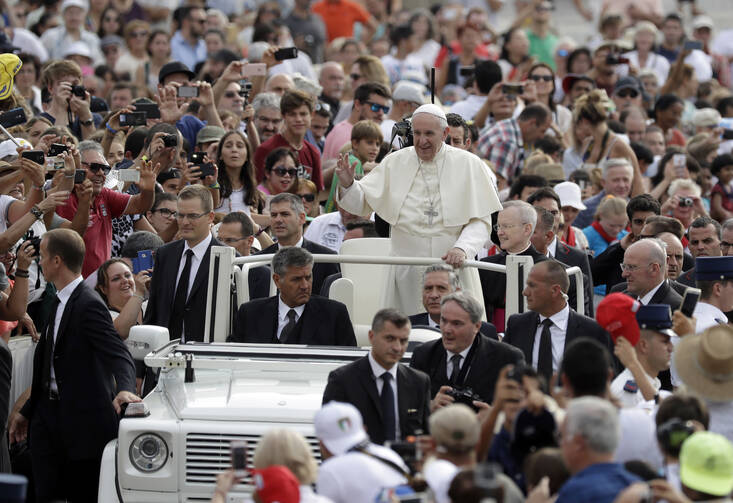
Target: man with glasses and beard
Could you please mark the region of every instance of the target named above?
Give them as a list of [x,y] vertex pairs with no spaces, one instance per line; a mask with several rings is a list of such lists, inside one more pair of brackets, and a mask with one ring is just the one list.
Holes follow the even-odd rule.
[[179,8],[174,14],[180,24],[180,28],[172,37],[170,41],[171,51],[171,59],[182,62],[189,68],[195,68],[197,63],[205,60],[207,54],[206,45],[203,39],[205,28],[206,14],[203,8],[192,6],[188,6]]

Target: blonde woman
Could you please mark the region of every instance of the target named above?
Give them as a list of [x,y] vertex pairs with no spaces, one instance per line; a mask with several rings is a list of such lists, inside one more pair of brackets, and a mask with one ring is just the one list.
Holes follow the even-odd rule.
[[287,429],[272,429],[262,436],[254,452],[253,463],[255,469],[262,469],[274,465],[282,465],[288,468],[298,480],[300,484],[300,503],[331,503],[330,499],[323,496],[316,495],[312,489],[317,477],[317,464],[308,444],[303,436],[298,432]]
[[626,212],[626,201],[620,197],[609,196],[601,202],[596,211],[593,223],[589,226],[584,228],[583,232],[586,236],[591,250],[595,257],[599,255],[611,244],[620,239],[629,232],[625,230],[628,223],[628,218]]

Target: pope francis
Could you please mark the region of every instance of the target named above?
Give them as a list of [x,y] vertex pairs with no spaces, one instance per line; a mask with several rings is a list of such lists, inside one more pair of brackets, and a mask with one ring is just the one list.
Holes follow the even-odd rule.
[[[389,155],[361,180],[354,180],[355,164],[350,166],[345,155],[340,156],[336,169],[339,185],[339,204],[350,213],[367,216],[373,211],[391,225],[391,253],[396,256],[439,257],[454,267],[460,267],[467,258],[472,258],[490,237],[491,214],[502,209],[492,175],[486,165],[474,154],[445,144],[448,128],[445,114],[436,104],[421,105],[412,115],[414,147],[407,147]],[[392,266],[382,305],[397,308],[408,314],[414,314],[424,310],[421,301],[423,267]],[[479,300],[483,297],[476,269],[467,269],[460,272],[462,288]]]

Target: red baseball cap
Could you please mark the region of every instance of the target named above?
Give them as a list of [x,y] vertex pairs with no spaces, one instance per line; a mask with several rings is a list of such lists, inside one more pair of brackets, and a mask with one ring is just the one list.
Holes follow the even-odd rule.
[[300,497],[299,482],[287,467],[280,465],[273,465],[261,470],[255,469],[251,471],[256,492],[263,503],[299,503]]
[[622,293],[611,293],[604,298],[598,305],[596,311],[596,320],[610,335],[614,343],[619,336],[624,336],[634,347],[640,339],[640,330],[636,315],[641,304],[627,295]]

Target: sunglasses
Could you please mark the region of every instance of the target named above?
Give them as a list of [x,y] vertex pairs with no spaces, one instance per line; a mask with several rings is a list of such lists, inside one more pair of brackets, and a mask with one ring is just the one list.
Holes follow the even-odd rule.
[[532,75],[528,78],[536,82],[540,81],[551,82],[554,78],[550,75]]
[[87,165],[89,170],[93,172],[94,173],[102,172],[106,175],[110,172],[111,168],[109,165],[101,163],[81,163]]
[[300,196],[303,200],[307,202],[311,202],[315,201],[316,194],[301,194]]
[[149,36],[149,33],[146,31],[143,31],[139,32],[133,32],[129,35],[133,38],[144,38]]
[[635,98],[639,96],[639,94],[636,90],[632,89],[625,89],[618,92],[616,96],[623,98]]
[[371,102],[367,102],[365,103],[369,105],[372,112],[378,112],[381,110],[384,114],[388,114],[390,109],[388,106],[386,106]]
[[296,177],[298,172],[296,168],[289,168],[277,167],[270,170],[273,172],[279,176],[283,178],[286,174],[292,177]]

